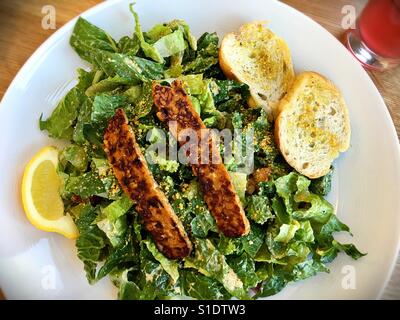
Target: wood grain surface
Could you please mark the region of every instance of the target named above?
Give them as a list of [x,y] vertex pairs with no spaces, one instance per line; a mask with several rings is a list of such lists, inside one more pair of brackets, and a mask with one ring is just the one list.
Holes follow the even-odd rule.
[[[41,25],[43,16],[42,9],[44,5],[53,5],[56,10],[56,28],[59,28],[71,19],[87,9],[103,1],[97,0],[16,0],[10,1],[0,0],[0,59],[1,63],[0,76],[0,99],[1,99],[15,75],[25,62],[41,43],[57,30],[44,30]],[[316,21],[337,37],[341,37],[344,31],[341,26],[341,22],[343,15],[341,11],[344,5],[354,5],[358,14],[366,4],[366,0],[290,0],[282,0],[282,1],[304,13]],[[400,135],[400,67],[389,71],[369,73],[384,99],[395,124],[398,135]]]

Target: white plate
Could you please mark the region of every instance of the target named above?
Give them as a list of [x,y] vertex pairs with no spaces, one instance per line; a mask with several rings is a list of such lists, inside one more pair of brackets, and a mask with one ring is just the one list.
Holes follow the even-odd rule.
[[[296,71],[314,70],[330,78],[341,90],[349,107],[352,126],[351,148],[336,161],[337,174],[331,200],[336,203],[338,216],[351,227],[354,237],[343,239],[353,241],[367,256],[355,262],[342,254],[330,266],[331,274],[321,274],[311,279],[289,286],[274,298],[303,299],[374,299],[380,296],[391,272],[398,249],[400,229],[400,168],[399,145],[392,121],[379,93],[367,74],[337,40],[319,25],[299,12],[277,1],[247,0],[204,0],[200,1],[168,0],[149,1],[139,0],[136,7],[145,30],[154,24],[178,18],[185,19],[197,36],[206,31],[217,31],[220,36],[239,27],[242,23],[254,20],[269,20],[271,29],[285,39],[290,47]],[[48,115],[54,107],[58,99],[68,88],[77,68],[85,65],[69,45],[68,41],[75,21],[71,21],[59,30],[34,53],[15,78],[3,99],[0,110],[0,286],[8,298],[79,298],[115,298],[115,291],[107,278],[93,287],[87,284],[81,263],[76,256],[74,243],[58,235],[41,232],[30,225],[23,213],[20,198],[20,181],[25,164],[42,147],[55,142],[39,131],[38,120],[41,113]],[[108,31],[115,39],[133,32],[133,20],[128,9],[128,1],[107,1],[84,13],[85,18]]]

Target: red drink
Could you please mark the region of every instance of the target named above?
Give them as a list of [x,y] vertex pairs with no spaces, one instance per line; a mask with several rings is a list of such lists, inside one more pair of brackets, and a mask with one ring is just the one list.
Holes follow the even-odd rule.
[[393,58],[400,58],[400,0],[371,0],[364,9],[359,19],[359,28],[362,39],[369,48],[376,53],[384,57]]
[[377,70],[383,70],[389,68],[394,67],[400,63],[400,0],[370,0],[359,17],[357,25],[357,30],[351,30],[346,34],[345,43],[348,48],[364,67]]

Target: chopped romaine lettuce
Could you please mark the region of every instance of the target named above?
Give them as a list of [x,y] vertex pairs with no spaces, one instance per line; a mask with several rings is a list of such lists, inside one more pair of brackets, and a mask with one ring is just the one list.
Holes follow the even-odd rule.
[[195,51],[197,50],[197,43],[196,39],[191,33],[190,28],[184,20],[181,20],[177,19],[168,23],[167,26],[173,30],[180,30],[183,32],[185,39],[188,43],[191,49]]
[[242,280],[244,287],[248,289],[256,287],[259,282],[258,276],[255,271],[255,263],[253,259],[246,253],[241,254],[243,255],[237,256],[231,256],[227,258],[228,263],[231,267],[236,273],[238,277]]
[[265,237],[264,231],[258,226],[252,223],[251,228],[249,234],[241,238],[242,244],[244,251],[248,253],[251,257],[255,257],[257,253],[263,244]]
[[85,103],[86,99],[84,93],[86,89],[91,83],[94,73],[87,72],[81,69],[78,70],[79,76],[79,81],[77,85],[69,91],[59,103],[47,120],[42,120],[42,114],[40,118],[39,125],[41,130],[46,130],[50,137],[62,139],[71,140],[74,132],[74,126],[82,105]]
[[93,107],[91,115],[91,121],[94,123],[101,124],[106,123],[106,121],[110,119],[114,114],[116,109],[120,107],[125,106],[126,102],[126,97],[117,95],[111,95],[103,93],[103,94],[98,95],[94,98]]
[[107,257],[104,263],[99,270],[96,277],[96,281],[101,279],[112,271],[116,269],[120,266],[130,263],[136,262],[138,258],[138,255],[134,248],[129,232],[127,231],[127,235],[122,243],[119,243],[111,252]]
[[176,284],[179,278],[178,266],[177,262],[167,258],[161,253],[158,250],[156,246],[153,241],[149,240],[144,240],[145,245],[146,244],[147,248],[158,262],[160,263],[162,267],[170,276],[173,282],[173,284]]
[[77,171],[82,172],[86,171],[86,170],[88,166],[89,160],[87,152],[85,148],[77,145],[76,144],[72,144],[68,146],[61,152],[61,153],[59,157],[60,159],[60,164],[61,164],[65,166],[68,164],[64,162],[66,162],[70,163]]
[[162,63],[165,61],[158,51],[154,46],[146,42],[146,40],[145,40],[142,32],[138,14],[133,10],[133,4],[130,4],[130,10],[134,17],[135,21],[135,34],[136,36],[139,40],[141,49],[142,49],[146,57],[148,57],[152,59],[157,62]]
[[[80,233],[76,243],[78,257],[82,260],[89,283],[94,283],[108,274],[119,290],[118,299],[165,299],[188,298],[203,299],[256,298],[276,294],[288,284],[308,278],[320,272],[329,272],[326,265],[343,252],[357,260],[364,255],[352,244],[339,243],[334,237],[335,232],[350,232],[334,213],[333,207],[323,197],[331,188],[332,171],[322,178],[310,180],[294,171],[280,154],[274,140],[274,124],[270,122],[262,109],[248,107],[249,87],[243,83],[226,79],[218,63],[218,36],[214,33],[205,33],[196,41],[187,24],[182,19],[156,25],[147,32],[142,32],[137,13],[130,6],[135,22],[131,35],[122,37],[117,43],[108,33],[81,18],[77,20],[70,42],[76,53],[92,65],[89,71],[79,69],[79,81],[58,104],[47,120],[40,120],[40,128],[47,131],[49,136],[71,142],[60,153],[57,171],[61,181],[60,194],[67,212],[74,220]],[[233,157],[225,164],[251,225],[249,234],[238,238],[228,238],[219,232],[214,218],[208,208],[192,168],[168,158],[161,152],[151,151],[153,146],[166,140],[166,127],[159,120],[153,107],[152,86],[154,81],[171,83],[174,79],[180,79],[196,110],[207,127],[215,129],[243,129],[244,136],[235,136],[229,146],[219,146],[221,154],[232,149]],[[181,221],[193,244],[193,252],[182,261],[170,260],[159,251],[156,244],[141,222],[143,218],[135,212],[134,203],[122,190],[106,157],[103,142],[105,129],[116,108],[124,108],[139,146],[142,150],[155,180]],[[269,170],[268,181],[258,182],[252,168]],[[173,149],[176,141],[172,139],[166,151]]]
[[218,281],[194,271],[182,270],[180,273],[182,281],[182,286],[185,294],[190,297],[197,299],[206,300],[214,300],[229,299],[231,296]]
[[105,196],[106,191],[102,182],[97,174],[93,170],[78,176],[71,176],[67,179],[64,188],[64,193],[70,196],[73,195],[77,195],[83,199],[88,198],[92,196]]
[[93,223],[96,219],[97,213],[95,208],[88,204],[84,205],[82,204],[77,208],[75,208],[75,215],[77,216],[76,223],[80,234],[76,241],[76,245],[79,259],[84,263],[84,267],[89,283],[94,283],[96,280],[96,271],[97,263],[102,260],[106,245],[106,235]]
[[279,242],[288,243],[294,236],[297,230],[299,229],[300,225],[296,220],[292,220],[294,221],[290,224],[282,224],[280,227],[279,233],[276,237],[275,235],[274,241]]
[[229,174],[232,180],[235,190],[239,197],[243,205],[245,202],[245,195],[247,183],[247,176],[245,173],[239,172],[229,172]]
[[120,199],[114,201],[102,210],[102,214],[106,216],[111,222],[115,221],[122,216],[126,214],[131,207],[132,207],[133,203],[132,201],[127,195],[123,194]]
[[213,66],[218,63],[218,45],[219,39],[216,33],[205,33],[197,40],[197,48],[195,56],[187,62],[184,66],[183,70],[185,74],[194,73],[192,74],[202,73]]
[[163,74],[163,69],[162,65],[147,59],[135,56],[130,56],[120,53],[113,53],[105,51],[95,51],[93,56],[97,66],[104,71],[107,76],[112,77],[119,76],[119,78],[127,84],[133,85],[161,78]]
[[79,17],[74,27],[70,41],[70,45],[72,46],[82,59],[86,60],[92,63],[96,62],[93,60],[93,52],[99,50],[113,52],[119,52],[115,41],[108,33],[92,24],[83,18]]
[[165,36],[156,41],[153,46],[159,53],[161,57],[169,57],[180,52],[184,51],[186,47],[186,42],[185,44],[183,32],[179,29],[172,33]]
[[117,45],[119,50],[118,51],[129,56],[135,56],[138,52],[140,48],[140,43],[139,38],[135,35],[132,37],[125,36],[120,39]]
[[311,180],[310,189],[310,191],[319,195],[324,196],[328,195],[331,189],[331,183],[333,171],[333,167],[332,166],[330,170],[325,176],[315,179]]
[[120,245],[124,242],[127,229],[127,224],[126,217],[122,216],[115,220],[111,220],[105,216],[103,219],[101,214],[97,219],[102,219],[96,223],[100,230],[104,232],[114,248]]
[[100,93],[112,91],[120,86],[129,84],[128,80],[117,75],[116,76],[107,78],[93,84],[88,88],[87,88],[86,92],[85,92],[88,97],[92,97],[95,96]]
[[263,224],[273,217],[269,198],[264,196],[258,195],[252,195],[248,197],[248,203],[246,209],[248,213],[249,218],[255,222],[259,224]]
[[217,250],[210,240],[206,239],[196,239],[194,243],[195,245],[195,256],[185,258],[184,267],[197,269],[202,274],[220,282],[228,292],[234,296],[241,298],[245,298],[247,295],[242,281],[226,261],[224,256]]

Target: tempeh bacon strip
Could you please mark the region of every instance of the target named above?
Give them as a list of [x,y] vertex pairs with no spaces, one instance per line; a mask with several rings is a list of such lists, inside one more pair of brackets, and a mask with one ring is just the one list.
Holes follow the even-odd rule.
[[173,210],[165,195],[159,188],[147,166],[146,161],[137,143],[133,132],[128,122],[125,112],[121,109],[117,109],[114,117],[110,120],[104,136],[104,148],[115,175],[124,192],[134,201],[137,212],[142,219],[145,226],[152,236],[159,250],[167,257],[173,259],[180,259],[190,254],[192,247],[191,243],[185,231],[181,222]]
[[[213,163],[205,164],[200,161],[191,164],[194,174],[198,177],[205,201],[211,213],[214,217],[220,231],[227,237],[237,237],[245,235],[249,232],[250,226],[225,166],[223,164],[219,152],[213,152],[217,147],[210,137],[207,144],[210,149],[208,153],[213,155]],[[186,129],[190,129],[195,130],[199,141],[202,139],[201,130],[206,128],[200,117],[194,108],[189,97],[184,90],[180,80],[175,80],[170,87],[161,85],[155,82],[153,84],[153,97],[154,103],[158,110],[157,115],[162,122],[176,121],[176,129],[173,133],[182,147],[186,142],[179,142],[179,133]],[[202,160],[203,147],[203,143],[199,143],[199,145],[196,157]]]

